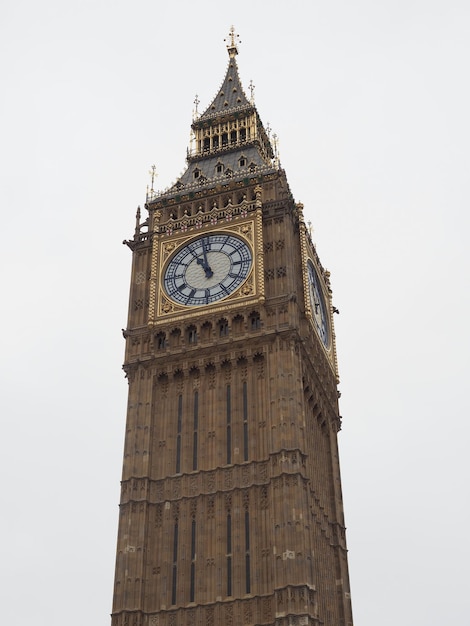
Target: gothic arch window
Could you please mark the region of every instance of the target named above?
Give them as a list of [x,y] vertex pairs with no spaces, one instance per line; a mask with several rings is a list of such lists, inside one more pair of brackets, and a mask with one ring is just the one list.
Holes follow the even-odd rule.
[[201,339],[204,341],[208,341],[211,339],[212,329],[212,325],[210,321],[207,321],[202,324],[201,329]]
[[259,312],[255,311],[251,313],[249,317],[250,321],[250,326],[251,330],[257,330],[261,328],[261,320]]
[[156,336],[156,346],[157,350],[161,350],[165,349],[166,345],[166,333],[162,332],[159,332]]
[[238,334],[243,332],[244,326],[244,319],[243,315],[239,314],[233,318],[232,323],[232,329],[234,333]]
[[216,149],[219,147],[219,135],[214,135],[212,139],[212,146],[215,150]]
[[206,375],[214,375],[216,370],[214,363],[211,362],[206,364],[205,369]]
[[221,318],[218,323],[219,333],[219,337],[224,337],[228,336],[229,332],[229,328],[228,321],[226,318]]
[[256,363],[262,363],[264,360],[264,354],[261,352],[257,352],[253,357],[253,361]]
[[224,170],[224,165],[220,162],[218,162],[216,166],[216,173],[218,174],[222,174]]
[[189,371],[189,376],[194,380],[200,377],[200,372],[199,368],[195,365],[191,367]]
[[170,336],[170,342],[172,347],[176,347],[180,345],[181,334],[181,330],[179,328],[175,328],[171,331]]
[[204,152],[208,152],[210,149],[210,137],[205,137],[203,141],[203,150]]
[[200,177],[200,173],[201,173],[199,169],[196,168],[193,173],[193,176],[195,180],[199,178]]
[[192,325],[190,325],[186,330],[186,339],[188,344],[193,345],[197,343],[197,331],[196,326]]
[[157,382],[159,386],[162,393],[166,394],[168,390],[169,379],[167,374],[165,373],[160,373],[157,379]]
[[239,166],[241,167],[245,167],[247,162],[247,160],[245,156],[241,156],[239,160]]

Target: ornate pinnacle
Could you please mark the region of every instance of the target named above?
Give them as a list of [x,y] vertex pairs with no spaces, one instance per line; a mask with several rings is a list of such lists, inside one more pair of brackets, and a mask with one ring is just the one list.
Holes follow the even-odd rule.
[[199,117],[198,106],[200,103],[200,101],[197,94],[196,95],[194,101],[195,109],[194,107],[193,116],[193,120],[195,120]]
[[154,183],[156,175],[156,166],[152,164],[151,169],[150,171],[149,169],[149,173],[151,177],[151,192],[154,193]]
[[[230,39],[228,44],[227,42],[227,49],[230,58],[234,58],[238,53],[238,49],[237,47],[236,40],[238,40],[238,43],[242,43],[239,39],[239,35],[235,34],[235,30],[233,25],[232,25],[230,30],[229,37]],[[225,42],[228,39],[224,39]]]
[[250,103],[253,104],[254,104],[254,94],[255,86],[252,80],[250,80],[249,88],[251,96],[250,97]]
[[157,176],[156,170],[156,166],[152,164],[151,168],[148,173],[151,177],[151,188],[149,191],[149,185],[147,185],[146,198],[147,202],[155,196],[154,184],[156,176]]

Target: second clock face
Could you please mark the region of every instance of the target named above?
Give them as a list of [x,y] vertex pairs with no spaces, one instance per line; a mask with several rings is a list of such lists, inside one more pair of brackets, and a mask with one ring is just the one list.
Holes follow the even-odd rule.
[[309,260],[307,264],[310,303],[312,308],[312,314],[315,326],[320,337],[324,345],[328,348],[329,342],[329,338],[328,323],[326,313],[326,308],[322,290],[320,286],[319,280],[313,263]]
[[164,272],[163,281],[164,290],[169,298],[179,304],[187,306],[197,306],[206,305],[222,299],[229,295],[242,284],[249,274],[252,264],[252,254],[250,248],[243,239],[228,233],[216,233],[199,237],[180,247],[170,259]]

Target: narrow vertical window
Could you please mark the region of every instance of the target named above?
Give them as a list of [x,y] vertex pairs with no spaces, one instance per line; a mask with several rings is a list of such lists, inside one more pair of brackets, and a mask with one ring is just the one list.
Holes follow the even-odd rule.
[[193,425],[193,464],[192,469],[197,471],[198,457],[197,455],[198,441],[198,392],[197,390],[194,395],[194,402]]
[[245,510],[245,590],[247,594],[251,593],[251,587],[250,564],[250,537],[249,516],[249,512]]
[[225,319],[221,319],[219,322],[219,335],[220,337],[224,337],[228,335],[229,330],[228,325],[228,321]]
[[261,321],[260,316],[258,312],[254,312],[250,315],[251,325],[251,330],[257,330],[261,328]]
[[181,445],[182,423],[182,395],[178,395],[178,403],[177,426],[176,449],[176,473],[181,473]]
[[230,512],[227,516],[227,596],[232,596],[232,530],[231,515]]
[[193,518],[191,529],[191,555],[190,578],[190,602],[195,602],[195,570],[196,548],[196,522]]
[[243,383],[243,429],[244,451],[244,461],[248,461],[248,409],[247,388],[247,384],[245,380]]
[[166,345],[166,337],[165,333],[161,332],[157,334],[156,338],[157,350],[161,350],[165,349]]
[[232,527],[231,520],[231,516],[230,512],[227,516],[227,554],[231,554],[232,550]]
[[174,525],[173,551],[172,579],[172,605],[176,605],[177,591],[177,566],[178,544],[178,522],[176,521]]
[[227,422],[227,464],[231,464],[231,390],[230,385],[227,385],[226,392],[226,406],[227,416],[226,414]]

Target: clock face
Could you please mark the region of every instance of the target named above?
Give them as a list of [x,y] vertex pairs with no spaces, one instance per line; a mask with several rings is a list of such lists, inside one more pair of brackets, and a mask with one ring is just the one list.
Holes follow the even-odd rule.
[[329,328],[327,319],[325,302],[317,273],[313,264],[309,259],[307,264],[308,274],[309,295],[313,318],[316,329],[324,345],[328,348],[329,342]]
[[210,304],[228,296],[236,290],[246,279],[252,266],[252,254],[250,249],[243,239],[228,233],[214,233],[196,238],[179,248],[170,259],[164,272],[163,281],[164,290],[169,298],[176,303],[187,306],[198,306]]

